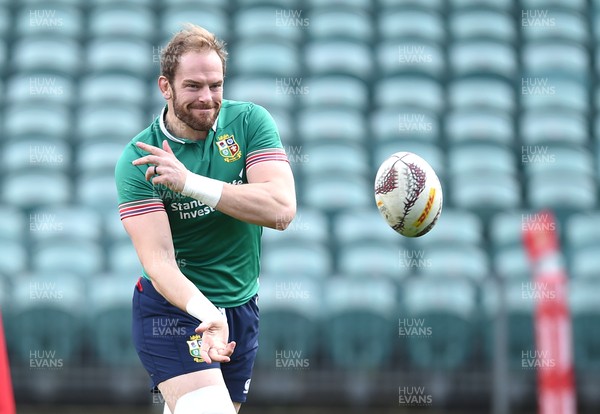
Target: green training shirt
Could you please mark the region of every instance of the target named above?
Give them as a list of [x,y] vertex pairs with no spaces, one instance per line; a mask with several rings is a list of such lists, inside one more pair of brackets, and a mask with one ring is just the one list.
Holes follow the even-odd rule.
[[[194,199],[174,192],[162,185],[154,185],[144,177],[149,165],[133,166],[131,161],[149,154],[134,145],[139,141],[161,148],[163,140],[167,140],[175,155],[191,172],[237,185],[247,183],[247,171],[258,163],[266,161],[288,161],[275,124],[269,113],[262,107],[253,103],[223,100],[217,120],[204,140],[194,141],[173,136],[166,128],[164,121],[166,107],[150,126],[137,135],[126,147],[116,165],[115,174],[121,220],[152,212],[165,211],[170,223],[177,262],[182,273],[196,285],[202,293],[218,307],[232,307],[244,304],[258,292],[261,226],[244,222],[222,213]],[[149,278],[145,270],[142,276]],[[165,259],[157,256],[156,260]]]

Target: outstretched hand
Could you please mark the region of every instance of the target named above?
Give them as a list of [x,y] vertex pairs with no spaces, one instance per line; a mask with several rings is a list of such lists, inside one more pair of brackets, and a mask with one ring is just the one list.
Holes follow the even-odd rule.
[[154,184],[162,184],[173,191],[177,192],[181,192],[184,187],[188,171],[186,167],[177,159],[169,145],[167,139],[162,142],[162,149],[142,142],[136,142],[137,147],[151,154],[137,159],[132,162],[133,165],[150,165],[145,174],[146,180],[150,181]]
[[225,363],[230,361],[230,357],[233,353],[236,345],[235,341],[227,342],[228,338],[228,326],[225,319],[219,319],[207,322],[203,322],[195,329],[196,333],[202,334],[202,342],[200,352],[203,359],[208,363],[216,362]]

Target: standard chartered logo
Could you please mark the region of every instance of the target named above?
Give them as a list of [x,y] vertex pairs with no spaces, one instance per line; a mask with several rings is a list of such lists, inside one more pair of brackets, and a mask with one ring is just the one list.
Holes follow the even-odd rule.
[[197,200],[192,200],[194,201],[183,203],[172,203],[170,206],[172,212],[179,212],[179,219],[190,219],[200,217],[211,213],[215,210],[211,207],[204,204]]

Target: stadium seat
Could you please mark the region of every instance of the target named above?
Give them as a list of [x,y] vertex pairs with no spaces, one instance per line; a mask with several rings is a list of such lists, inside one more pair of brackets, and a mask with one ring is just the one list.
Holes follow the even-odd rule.
[[[563,10],[570,10],[574,11],[585,12],[587,8],[587,0],[522,0],[522,8],[532,9],[549,8],[552,12],[554,9]],[[592,5],[596,0],[592,0]],[[551,16],[551,12],[548,14]]]
[[24,211],[17,207],[3,204],[0,204],[0,216],[4,218],[0,222],[0,240],[6,241],[23,242],[28,232],[28,221]]
[[306,143],[313,141],[330,140],[338,140],[341,144],[348,141],[355,142],[360,142],[364,141],[367,134],[367,129],[363,113],[358,110],[352,110],[340,108],[324,108],[311,108],[302,110],[296,115],[299,137]]
[[265,107],[269,111],[273,109],[290,110],[294,107],[296,98],[298,94],[302,94],[305,89],[302,80],[298,81],[297,87],[295,81],[288,79],[282,79],[271,76],[249,76],[239,75],[227,80],[224,89],[227,99],[242,101],[249,101]]
[[510,247],[495,250],[493,254],[494,272],[497,276],[507,280],[531,280],[532,272],[524,247],[517,245]]
[[554,142],[581,145],[588,145],[590,141],[586,117],[582,114],[571,111],[543,109],[536,110],[527,110],[522,113],[520,125],[520,134],[523,144],[528,145],[546,144]]
[[31,211],[29,227],[31,240],[35,243],[40,242],[51,244],[55,241],[68,240],[99,243],[103,235],[101,217],[93,210],[72,204],[60,206],[54,205],[44,207]]
[[32,72],[21,72],[9,78],[6,84],[6,93],[5,97],[6,101],[12,104],[33,104],[42,100],[48,104],[55,104],[70,105],[75,99],[75,94],[76,88],[74,83],[74,79],[69,76],[43,71],[34,71]]
[[56,71],[67,74],[76,75],[80,69],[82,60],[81,47],[76,39],[71,38],[67,36],[42,34],[44,35],[34,35],[20,38],[13,45],[12,65],[15,71]]
[[442,0],[379,0],[379,7],[384,13],[399,8],[413,8],[417,7],[422,8],[429,10],[436,11],[442,11],[445,6],[445,2]]
[[487,172],[508,174],[513,176],[517,176],[517,160],[512,149],[506,146],[482,140],[480,141],[453,145],[449,147],[448,162],[448,171],[450,175],[466,175],[470,173],[474,175]]
[[256,362],[258,366],[264,369],[272,368],[308,368],[316,366],[315,361],[320,343],[314,339],[321,335],[320,329],[323,312],[318,311],[322,308],[321,289],[317,281],[305,278],[280,275],[273,277],[265,276],[261,277],[259,297],[260,317],[260,345]]
[[[37,7],[38,6],[42,6],[48,2],[45,0],[24,0],[20,2],[20,3],[27,6]],[[53,3],[79,7],[81,6],[81,0],[53,0]],[[95,0],[98,1],[100,0]]]
[[233,59],[227,69],[233,75],[261,75],[278,77],[276,79],[282,81],[297,79],[300,75],[301,63],[301,59],[298,48],[295,44],[290,42],[272,39],[269,39],[259,42],[255,40],[244,40],[236,42],[232,49],[232,54],[237,58]]
[[378,27],[380,36],[383,41],[399,40],[415,38],[434,42],[438,44],[443,44],[446,40],[446,34],[442,17],[430,7],[418,8],[406,7],[402,7],[397,9],[380,9],[378,17]]
[[341,7],[332,5],[331,7],[322,7],[311,10],[306,17],[307,26],[311,29],[306,33],[309,39],[316,42],[334,39],[346,39],[355,41],[368,43],[373,41],[374,35],[374,31],[370,15],[361,9]]
[[305,74],[308,76],[323,75],[338,75],[353,76],[365,80],[369,80],[373,75],[374,66],[370,48],[363,43],[345,40],[320,40],[318,41],[310,41],[305,44],[304,53]]
[[[11,13],[9,7],[6,7],[0,3],[0,39],[6,39],[11,32]],[[2,54],[0,57],[4,57]]]
[[238,40],[255,38],[258,40],[267,38],[287,41],[298,44],[302,41],[306,16],[303,10],[295,10],[283,9],[279,6],[271,5],[272,6],[263,5],[255,7],[241,7],[233,16],[233,25],[235,28],[235,34]]
[[403,239],[399,237],[397,233],[388,226],[382,216],[376,209],[370,206],[365,208],[342,212],[335,214],[332,224],[333,231],[332,234],[337,245],[342,247],[371,241],[385,244],[392,246],[396,249],[396,259],[399,248],[402,244]]
[[509,12],[511,11],[514,4],[514,0],[502,0],[498,1],[490,0],[449,0],[449,6],[451,9],[472,8],[470,7],[488,8],[502,10]]
[[98,140],[116,142],[122,143],[124,145],[149,125],[155,119],[145,115],[144,111],[137,105],[106,103],[83,105],[78,111],[76,117],[77,122],[75,126],[76,135],[78,142],[85,141],[91,142]]
[[275,246],[296,241],[325,245],[329,243],[330,237],[329,225],[327,217],[323,212],[317,209],[308,208],[304,205],[300,205],[293,220],[284,231],[267,228],[263,228],[262,243],[265,248],[271,245]]
[[541,111],[551,109],[557,110],[572,111],[582,114],[589,114],[590,108],[588,94],[588,86],[578,80],[565,78],[552,78],[548,77],[534,78],[522,78],[520,88],[522,99],[522,104],[525,109],[537,110]]
[[27,6],[22,6],[17,10],[15,18],[15,35],[19,38],[34,35],[40,35],[55,34],[59,32],[64,35],[76,40],[82,37],[84,33],[84,20],[83,11],[79,5],[70,5],[54,1],[48,1],[38,8],[32,8],[33,5]]
[[508,210],[502,211],[493,216],[489,223],[489,239],[492,246],[495,250],[501,250],[505,248],[514,248],[522,246],[522,234],[529,221],[541,221],[544,217],[544,213],[535,212],[531,210],[520,209],[518,210]]
[[149,6],[130,3],[119,4],[117,1],[111,3],[98,5],[91,10],[89,16],[89,27],[88,32],[90,36],[94,38],[111,37],[132,37],[151,40],[155,37],[156,29],[155,17],[153,11]]
[[448,21],[450,34],[455,41],[462,41],[470,39],[486,39],[499,41],[514,44],[517,39],[517,31],[515,27],[514,20],[510,14],[498,11],[494,11],[487,9],[467,9],[465,10],[456,10],[450,16]]
[[0,275],[5,275],[10,279],[19,279],[28,266],[28,253],[24,246],[23,240],[17,240],[4,239],[0,239]]
[[527,42],[521,49],[522,63],[524,72],[534,74],[541,76],[549,73],[558,75],[569,76],[586,81],[590,75],[590,64],[588,52],[584,45],[578,43],[566,41],[549,40],[545,41]]
[[108,142],[86,142],[78,147],[75,159],[75,169],[81,173],[85,172],[110,173],[114,172],[116,163],[125,147],[126,143]]
[[554,144],[550,145],[526,147],[522,148],[521,160],[524,164],[524,171],[526,176],[550,172],[556,172],[577,173],[587,175],[591,177],[595,176],[595,165],[593,156],[584,147],[576,145],[567,145]]
[[300,203],[313,208],[322,209],[327,212],[338,212],[347,209],[355,209],[369,206],[373,206],[373,183],[362,176],[358,175],[331,175],[324,177],[317,177],[313,180],[305,177],[300,199]]
[[275,245],[272,244],[264,247],[262,254],[262,267],[265,273],[273,275],[295,275],[319,278],[326,277],[332,273],[333,267],[332,258],[326,245],[305,241],[289,241]]
[[107,364],[112,367],[120,368],[139,364],[139,360],[132,342],[131,330],[132,318],[132,298],[135,284],[137,277],[132,275],[114,274],[109,273],[100,275],[94,279],[94,288],[89,291],[89,311],[87,315],[89,329],[86,330],[87,345],[93,350],[98,361],[103,365]]
[[579,13],[554,8],[548,9],[547,3],[538,11],[538,15],[532,15],[535,9],[528,11],[529,15],[525,15],[521,17],[523,41],[527,42],[545,40],[572,41],[582,45],[587,45],[590,41],[589,29],[587,24],[588,20],[585,16]]
[[435,226],[427,235],[427,237],[421,237],[411,240],[413,246],[425,249],[438,246],[469,246],[480,247],[484,245],[484,231],[483,224],[478,216],[468,211],[449,208],[444,208]]
[[597,373],[600,368],[600,335],[596,327],[600,318],[600,309],[597,294],[600,288],[600,283],[596,280],[574,280],[570,282],[569,291],[569,303],[571,310],[573,325],[573,345],[575,360],[575,368],[577,373]]
[[86,68],[88,72],[113,71],[122,71],[139,77],[146,78],[154,75],[155,63],[154,55],[155,51],[149,42],[144,40],[131,38],[109,37],[111,38],[95,38],[90,41],[86,48]]
[[438,44],[429,41],[404,39],[403,40],[385,41],[379,42],[376,48],[376,60],[380,75],[386,76],[405,73],[417,73],[423,75],[428,75],[438,79],[443,76],[446,70],[446,62],[443,50]]
[[[500,286],[505,290],[503,297],[506,305],[508,332],[508,346],[509,370],[523,372],[523,353],[535,351],[533,315],[535,299],[535,295],[533,289],[535,285],[531,281],[514,280]],[[498,316],[501,295],[500,287],[496,282],[490,281],[482,290],[482,316],[481,320],[484,342],[484,354],[488,360],[492,360],[497,344],[494,337],[494,324]]]
[[[514,86],[507,82],[498,78],[492,77],[466,77],[452,80],[449,84],[448,89],[448,104],[452,109],[461,110],[465,110],[469,109],[473,110],[482,109],[501,111],[508,113],[514,113],[517,107]],[[480,93],[483,89],[487,93]]]
[[451,110],[446,117],[446,131],[448,140],[450,144],[466,141],[473,141],[494,142],[511,146],[515,144],[515,139],[514,122],[511,116],[507,113],[502,111],[483,109],[474,109],[469,109]]
[[600,245],[597,241],[595,243],[588,246],[582,246],[578,248],[571,248],[570,259],[569,273],[572,279],[581,279],[600,280],[600,258],[598,254],[598,248]]
[[315,76],[307,79],[301,84],[306,87],[305,93],[298,95],[298,102],[302,108],[321,107],[333,107],[360,110],[364,110],[369,104],[369,90],[366,83],[362,80],[351,76],[325,75],[327,76]]
[[[382,369],[388,362],[393,349],[394,337],[394,316],[397,311],[397,295],[394,283],[386,279],[347,279],[336,277],[327,281],[323,289],[324,301],[322,314],[326,315],[322,326],[328,327],[323,333],[323,344],[328,344],[324,348],[326,355],[335,367],[347,369]],[[368,347],[364,346],[365,338],[378,337],[378,341],[372,341]]]
[[33,208],[37,206],[60,204],[68,203],[71,199],[71,183],[69,178],[66,174],[49,170],[44,170],[40,169],[20,172],[7,175],[3,180],[2,193],[2,199],[5,203],[23,208]]
[[96,173],[91,174],[85,174],[78,177],[75,188],[75,201],[81,204],[96,209],[100,211],[113,210],[117,209],[118,205],[116,185],[115,183],[114,174],[109,173],[100,175]]
[[327,8],[332,7],[340,8],[341,7],[360,9],[366,11],[370,11],[372,6],[372,2],[365,0],[308,0],[308,3],[312,9],[317,9],[325,7]]
[[9,137],[28,134],[37,134],[50,135],[57,138],[67,139],[72,130],[71,114],[66,105],[52,104],[40,101],[26,102],[9,106],[5,112],[5,132]]
[[491,75],[503,77],[511,79],[518,73],[518,62],[515,50],[511,45],[502,42],[472,39],[453,43],[448,50],[448,56],[450,69],[454,76],[475,75]]
[[526,194],[528,203],[533,209],[546,208],[550,208],[560,210],[564,212],[571,211],[587,210],[595,207],[597,198],[597,185],[593,177],[576,172],[554,171],[548,171],[530,175],[527,184],[527,189]]
[[594,245],[600,245],[600,235],[597,230],[600,225],[600,213],[596,211],[590,211],[571,215],[567,220],[564,231],[565,240],[568,248],[575,250]]
[[439,143],[441,135],[441,125],[439,116],[431,112],[409,108],[383,108],[385,109],[374,110],[369,118],[370,134],[379,142],[389,141],[400,142],[399,140],[410,140],[423,141],[433,143]]
[[36,272],[46,272],[59,273],[64,272],[74,274],[80,277],[90,279],[103,270],[104,264],[104,256],[101,247],[96,243],[75,238],[63,238],[59,240],[55,240],[50,243],[40,241],[35,244],[32,250],[32,269]]
[[39,169],[69,173],[72,161],[72,147],[62,140],[34,139],[23,138],[5,143],[0,161],[6,170],[15,173],[25,172],[27,170]]
[[398,329],[399,335],[406,349],[411,365],[420,369],[440,371],[450,371],[463,368],[474,352],[473,342],[475,332],[476,292],[474,285],[464,278],[414,278],[404,282],[402,290],[402,316],[399,320]]
[[81,79],[80,84],[79,93],[80,104],[86,105],[89,104],[112,103],[121,103],[142,106],[146,104],[148,100],[146,88],[146,82],[138,76],[120,73],[102,72],[97,73],[92,73]]
[[377,107],[408,107],[416,109],[414,110],[422,109],[436,113],[440,113],[445,107],[444,96],[444,92],[441,84],[437,81],[428,77],[406,76],[397,76],[382,79],[375,84],[374,97],[374,105]]
[[418,272],[421,277],[433,279],[441,277],[444,278],[459,278],[468,279],[476,283],[480,283],[491,275],[491,270],[487,254],[481,247],[477,246],[461,245],[455,243],[450,245],[430,246],[421,250],[412,250],[417,255],[423,256],[419,258],[407,256],[408,263],[415,260],[423,262],[418,267]]
[[24,275],[14,280],[12,317],[14,326],[18,328],[20,333],[13,338],[12,342],[14,346],[13,354],[18,362],[29,367],[52,368],[60,368],[74,361],[80,361],[79,354],[83,340],[81,333],[83,319],[80,312],[73,311],[84,307],[86,298],[84,287],[81,280],[72,275],[49,271],[44,273]]
[[302,164],[304,176],[311,176],[316,179],[320,176],[331,174],[337,174],[362,175],[366,178],[370,178],[370,168],[368,155],[362,146],[353,142],[327,141],[324,140],[319,142],[315,141],[310,142],[303,146],[303,151],[306,155],[306,162]]
[[108,260],[107,260],[109,272],[113,273],[122,277],[131,279],[142,275],[142,265],[131,240],[123,238],[121,241],[115,242],[108,246]]
[[160,37],[165,40],[171,38],[173,34],[177,32],[183,28],[183,23],[189,22],[201,26],[214,33],[220,38],[226,40],[232,28],[229,24],[226,14],[221,8],[215,5],[209,7],[194,1],[189,1],[178,4],[171,4],[170,2],[160,15],[159,24],[159,29]]
[[[251,7],[263,5],[268,5],[273,7],[292,8],[297,6],[297,0],[238,0],[237,3],[242,7]],[[207,0],[210,4],[210,2],[221,3],[221,0]]]
[[516,177],[509,174],[488,172],[479,174],[475,176],[468,174],[455,175],[450,182],[451,190],[448,201],[455,207],[467,209],[475,212],[481,216],[486,218],[499,211],[520,208],[522,203],[521,191],[520,184]]
[[369,240],[369,241],[349,243],[343,244],[338,250],[338,264],[337,268],[339,275],[345,278],[349,277],[364,280],[370,280],[374,278],[385,278],[397,282],[407,277],[413,273],[416,267],[409,261],[405,261],[401,260],[401,250],[397,242],[392,244],[382,241]]

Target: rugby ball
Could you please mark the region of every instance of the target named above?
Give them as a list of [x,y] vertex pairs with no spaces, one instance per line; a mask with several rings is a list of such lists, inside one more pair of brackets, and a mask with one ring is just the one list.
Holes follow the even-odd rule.
[[380,165],[376,175],[374,188],[376,205],[389,226],[401,235],[408,237],[419,237],[425,235],[433,228],[442,211],[443,195],[440,181],[431,166],[422,158],[411,152],[398,152],[393,154]]

